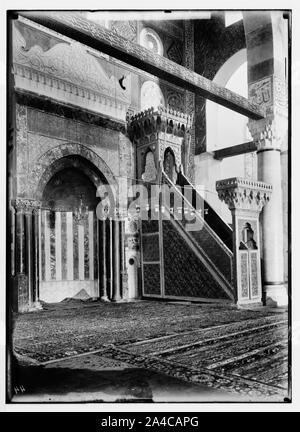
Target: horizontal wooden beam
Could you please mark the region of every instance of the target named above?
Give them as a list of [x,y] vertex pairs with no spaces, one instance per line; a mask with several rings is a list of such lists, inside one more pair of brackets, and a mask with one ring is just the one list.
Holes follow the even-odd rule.
[[239,155],[256,151],[257,149],[257,143],[252,141],[229,147],[224,148],[217,150],[214,151],[214,158],[220,160],[225,158]]
[[170,82],[187,90],[191,91],[252,119],[257,120],[264,118],[264,114],[259,107],[245,98],[225,88],[220,86],[200,75],[164,57],[155,54],[145,48],[118,35],[101,26],[86,19],[77,13],[71,12],[53,12],[45,11],[39,12],[25,11],[18,14],[48,28],[111,56],[121,61],[154,75],[159,78]]

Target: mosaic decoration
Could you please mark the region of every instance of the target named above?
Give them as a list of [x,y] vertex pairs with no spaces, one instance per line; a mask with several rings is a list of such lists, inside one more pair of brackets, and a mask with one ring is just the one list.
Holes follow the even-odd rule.
[[182,45],[175,41],[173,41],[169,48],[167,50],[167,57],[171,60],[179,64],[182,64],[183,59],[182,52]]
[[169,86],[166,90],[167,96],[167,105],[173,108],[182,112],[186,111],[185,110],[185,97],[184,93],[170,88]]

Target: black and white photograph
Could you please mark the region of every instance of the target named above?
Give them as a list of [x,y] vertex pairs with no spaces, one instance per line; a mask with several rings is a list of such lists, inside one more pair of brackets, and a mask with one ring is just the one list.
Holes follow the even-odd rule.
[[293,10],[284,8],[250,9],[227,9],[201,9],[201,1],[192,9],[140,9],[90,9],[83,2],[80,8],[53,9],[7,9],[7,73],[6,172],[6,238],[1,239],[6,253],[6,405],[41,404],[54,407],[58,404],[102,404],[108,412],[114,404],[143,404],[146,411],[158,404],[187,404],[232,403],[278,403],[278,407],[292,403],[291,311],[293,298],[291,294],[291,90]]

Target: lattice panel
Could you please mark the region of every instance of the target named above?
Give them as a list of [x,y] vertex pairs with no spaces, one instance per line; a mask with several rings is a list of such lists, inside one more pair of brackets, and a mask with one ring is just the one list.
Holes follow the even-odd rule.
[[159,233],[151,235],[147,235],[147,236],[143,235],[143,261],[145,262],[158,261],[160,260],[159,249]]
[[143,264],[143,268],[144,290],[144,294],[149,295],[160,295],[161,293],[160,282],[160,264]]
[[204,265],[191,249],[170,221],[163,221],[163,242],[164,264],[165,294],[167,296],[212,298],[229,299],[228,296],[213,278]]

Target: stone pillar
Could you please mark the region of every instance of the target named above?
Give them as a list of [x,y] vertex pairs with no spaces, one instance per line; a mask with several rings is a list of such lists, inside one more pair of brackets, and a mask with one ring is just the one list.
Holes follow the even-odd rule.
[[117,302],[121,300],[120,283],[120,221],[116,217],[114,221],[113,219],[113,290],[112,301]]
[[258,182],[240,178],[232,178],[216,181],[216,188],[220,200],[225,202],[228,206],[232,214],[233,226],[234,279],[236,301],[238,305],[262,304],[263,299],[262,291],[261,274],[260,238],[259,215],[264,205],[269,202],[272,190],[272,186],[262,182]]
[[249,95],[250,101],[265,109],[265,119],[257,121],[249,120],[248,126],[253,138],[257,143],[258,170],[257,175],[258,180],[271,184],[273,188],[272,201],[263,209],[261,217],[262,237],[262,260],[263,288],[266,304],[273,306],[282,306],[288,303],[287,289],[284,278],[284,258],[283,235],[287,236],[287,231],[284,232],[283,205],[283,199],[288,200],[282,194],[282,168],[287,171],[287,166],[282,166],[281,159],[281,152],[287,150],[288,134],[288,36],[288,22],[282,11],[275,11],[255,12],[249,11],[244,13],[244,22],[247,48]]

